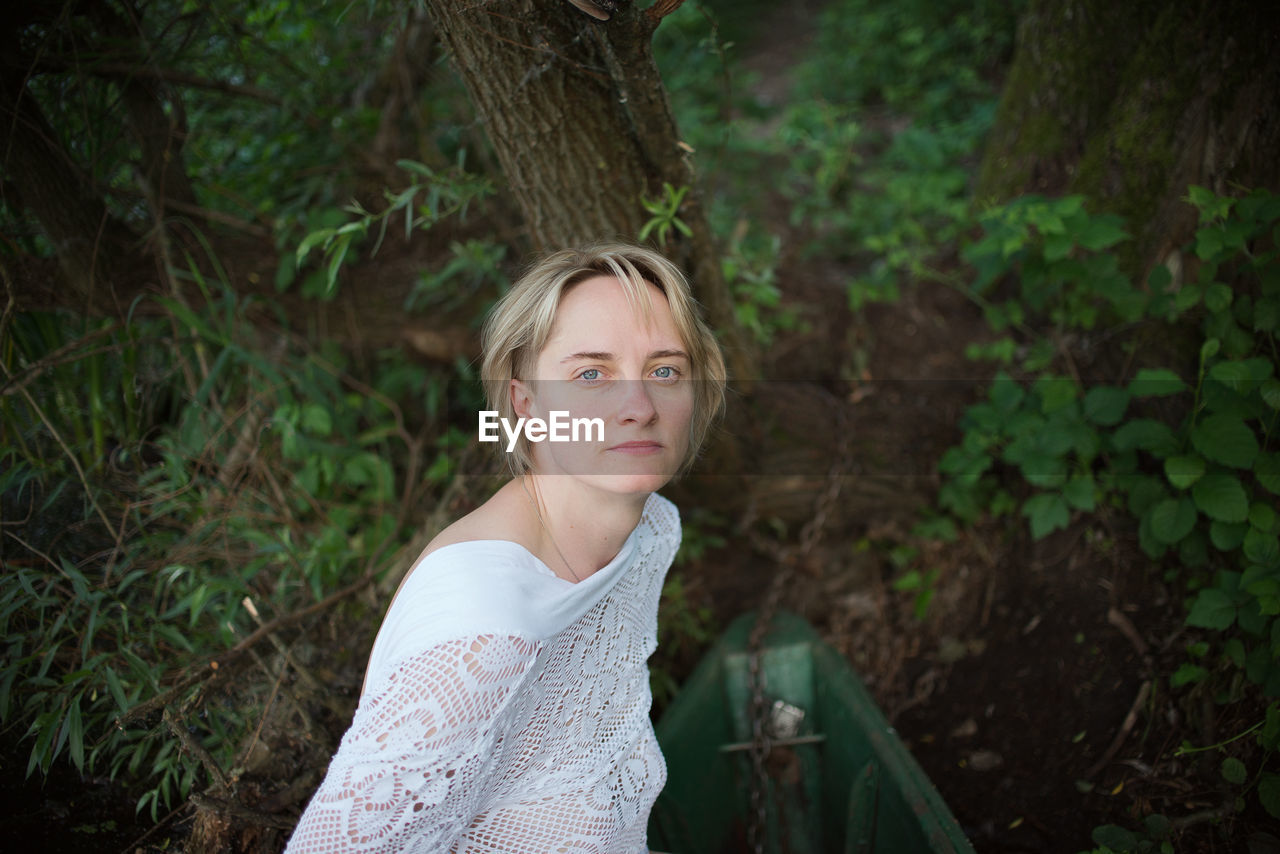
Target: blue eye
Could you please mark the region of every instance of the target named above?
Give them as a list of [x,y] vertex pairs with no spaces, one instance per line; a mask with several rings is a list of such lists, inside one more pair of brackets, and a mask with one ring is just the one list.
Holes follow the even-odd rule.
[[587,381],[594,381],[600,379],[600,370],[592,368],[594,369],[587,369],[580,373],[578,378]]
[[653,374],[657,379],[673,380],[678,378],[679,374],[678,370],[671,366],[663,366],[654,370]]

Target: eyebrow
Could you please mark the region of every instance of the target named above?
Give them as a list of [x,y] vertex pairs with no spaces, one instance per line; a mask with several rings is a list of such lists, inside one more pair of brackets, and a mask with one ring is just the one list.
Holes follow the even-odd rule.
[[[590,351],[585,351],[572,354],[561,360],[561,364],[576,361],[595,361],[610,362],[616,360],[616,355],[610,352]],[[677,349],[666,349],[649,352],[645,360],[651,360],[665,358],[679,358],[690,359],[685,351]]]

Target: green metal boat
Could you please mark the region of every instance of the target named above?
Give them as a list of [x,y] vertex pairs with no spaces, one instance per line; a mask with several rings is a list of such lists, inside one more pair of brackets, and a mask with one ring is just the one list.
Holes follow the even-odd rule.
[[[780,612],[772,620],[759,647],[757,670],[762,691],[753,692],[749,640],[756,617],[751,613],[738,618],[702,661],[655,727],[668,765],[668,782],[650,817],[649,846],[673,854],[720,854],[758,851],[793,854],[915,854],[919,852],[970,854],[974,851],[938,792],[906,749],[844,657],[822,641],[810,625],[798,616]],[[761,739],[752,737],[755,722],[769,735],[770,749],[762,765],[752,762],[753,750],[759,758]],[[753,790],[758,793],[757,808],[749,808]]]

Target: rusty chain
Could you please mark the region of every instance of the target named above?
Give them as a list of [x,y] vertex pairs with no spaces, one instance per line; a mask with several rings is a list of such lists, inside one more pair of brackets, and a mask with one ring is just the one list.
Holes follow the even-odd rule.
[[768,541],[754,532],[749,536],[754,546],[778,562],[780,570],[774,577],[761,605],[748,638],[748,686],[750,693],[749,718],[751,730],[751,744],[749,755],[751,766],[750,801],[748,809],[747,836],[749,850],[754,854],[764,854],[767,840],[767,809],[768,773],[765,765],[770,754],[774,735],[769,724],[765,682],[761,668],[763,645],[787,585],[797,566],[808,560],[824,534],[826,525],[843,486],[844,475],[852,470],[852,436],[846,407],[837,399],[837,428],[840,432],[839,448],[827,475],[826,487],[815,502],[814,513],[802,528],[797,543],[791,547]]

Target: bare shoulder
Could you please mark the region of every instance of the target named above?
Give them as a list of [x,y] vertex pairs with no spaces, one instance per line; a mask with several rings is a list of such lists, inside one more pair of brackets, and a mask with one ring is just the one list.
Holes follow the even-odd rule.
[[518,490],[512,491],[512,482],[502,487],[482,505],[449,525],[432,539],[414,561],[412,568],[402,578],[393,597],[393,601],[410,577],[426,557],[444,547],[461,543],[488,540],[508,540],[529,547],[531,535],[536,535],[536,528],[529,528],[523,506],[516,499],[523,496]]
[[443,547],[465,542],[489,540],[502,540],[516,542],[529,548],[536,540],[538,532],[537,522],[528,511],[526,500],[517,483],[513,481],[503,486],[479,507],[451,524],[433,538],[419,556],[418,561]]

